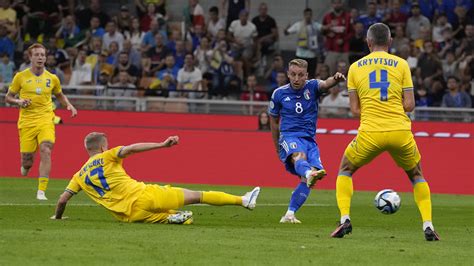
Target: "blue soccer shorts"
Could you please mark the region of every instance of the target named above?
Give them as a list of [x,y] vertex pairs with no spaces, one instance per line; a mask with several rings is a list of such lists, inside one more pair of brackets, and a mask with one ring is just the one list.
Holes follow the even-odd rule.
[[291,161],[291,155],[296,152],[301,152],[306,154],[307,160],[310,165],[318,169],[324,169],[321,161],[319,149],[314,139],[309,137],[281,137],[279,141],[280,150],[279,153],[280,160],[284,163],[287,171],[294,175],[299,176],[296,172],[293,164]]

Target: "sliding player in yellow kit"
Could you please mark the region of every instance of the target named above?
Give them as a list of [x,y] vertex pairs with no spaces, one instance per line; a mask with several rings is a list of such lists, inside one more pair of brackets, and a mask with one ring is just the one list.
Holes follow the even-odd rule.
[[14,77],[11,85],[5,99],[7,103],[18,105],[21,108],[18,123],[21,159],[21,174],[26,177],[33,164],[34,154],[39,146],[40,154],[40,158],[37,199],[42,200],[47,200],[45,193],[48,184],[51,167],[51,154],[55,140],[55,133],[54,122],[55,116],[53,110],[52,95],[55,95],[62,105],[72,112],[72,117],[77,116],[77,111],[62,92],[60,82],[57,76],[49,72],[45,69],[46,55],[46,48],[40,44],[33,44],[28,49],[28,54],[31,61],[31,67],[17,73]]
[[340,224],[330,236],[340,238],[352,232],[352,224],[349,216],[351,199],[353,193],[352,176],[360,167],[367,164],[384,151],[388,151],[399,167],[404,169],[413,185],[414,197],[422,218],[425,237],[427,241],[440,240],[432,225],[432,212],[429,186],[423,176],[420,163],[421,157],[411,130],[411,122],[405,112],[412,112],[415,106],[413,87],[410,70],[406,61],[387,52],[391,44],[390,30],[384,23],[376,23],[369,27],[367,34],[367,42],[371,53],[351,65],[348,74],[348,86],[351,110],[355,116],[360,116],[360,126],[357,136],[347,147],[341,162],[336,184],[336,197],[341,216]]
[[67,203],[73,195],[82,190],[97,203],[110,211],[114,217],[121,221],[130,222],[188,224],[193,223],[191,211],[175,211],[185,205],[200,203],[220,206],[225,205],[235,205],[242,206],[251,210],[255,208],[260,189],[258,186],[243,196],[237,196],[215,191],[196,191],[180,188],[147,184],[132,179],[125,171],[122,165],[123,159],[130,155],[151,150],[170,147],[178,144],[179,140],[177,136],[168,137],[163,143],[140,143],[108,149],[108,142],[105,133],[92,132],[85,137],[85,146],[90,158],[72,178],[65,191],[59,198],[55,214],[51,219],[61,219]]

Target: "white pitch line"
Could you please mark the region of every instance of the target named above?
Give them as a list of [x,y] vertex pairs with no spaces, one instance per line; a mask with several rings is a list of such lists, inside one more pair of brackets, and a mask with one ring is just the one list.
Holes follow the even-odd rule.
[[[43,204],[39,203],[0,203],[0,206],[56,206],[56,204],[52,204],[46,203]],[[264,203],[260,204],[257,204],[258,207],[264,207],[283,206],[288,206],[288,204],[286,203]],[[98,204],[82,203],[69,203],[68,206],[83,206],[88,207],[99,206]],[[334,206],[336,205],[327,204],[312,203],[308,204],[304,204],[304,206],[311,207],[323,207]],[[194,204],[190,206],[207,207],[208,207],[212,205],[202,204]]]

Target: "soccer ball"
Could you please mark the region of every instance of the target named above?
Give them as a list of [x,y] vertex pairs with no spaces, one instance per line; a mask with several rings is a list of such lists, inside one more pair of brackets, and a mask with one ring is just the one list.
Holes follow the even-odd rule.
[[384,189],[377,193],[374,202],[375,207],[379,210],[384,214],[392,214],[398,211],[401,205],[401,200],[399,196],[394,190],[390,189]]

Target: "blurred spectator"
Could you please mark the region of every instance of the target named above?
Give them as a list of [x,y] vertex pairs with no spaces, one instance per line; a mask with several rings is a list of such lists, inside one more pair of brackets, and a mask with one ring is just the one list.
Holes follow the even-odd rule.
[[54,54],[48,54],[47,56],[45,65],[47,70],[51,73],[56,75],[58,78],[60,82],[60,84],[65,84],[65,77],[64,73],[58,66]]
[[[201,80],[202,82],[202,74],[200,70],[196,66],[195,68],[194,57],[192,54],[188,53],[185,57],[184,67],[178,71],[177,78],[177,88],[179,95],[183,97],[187,97],[191,99],[203,98],[204,94],[198,91],[202,91]],[[190,104],[190,108],[189,108],[191,112],[196,112],[196,104]],[[184,92],[186,91],[192,91],[190,92]]]
[[287,69],[284,63],[283,57],[278,54],[273,57],[273,61],[271,66],[266,72],[264,76],[264,78],[270,82],[270,85],[268,90],[267,91],[268,95],[272,96],[271,95],[272,91],[278,87],[277,76],[279,72],[283,72],[286,73]]
[[433,82],[441,78],[442,78],[442,68],[441,63],[434,49],[432,42],[425,42],[423,46],[425,52],[421,54],[418,61],[416,72],[416,79],[418,85],[422,85],[427,88],[432,88]]
[[118,15],[113,18],[114,21],[118,27],[119,31],[122,32],[129,31],[131,26],[132,18],[131,13],[130,15],[129,9],[127,5],[123,5],[120,7],[120,11]]
[[89,7],[86,8],[81,10],[76,13],[76,17],[78,21],[78,25],[80,29],[84,29],[88,28],[90,21],[93,16],[96,16],[100,18],[100,26],[103,27],[110,21],[110,18],[108,14],[101,10],[100,0],[91,0],[90,3]]
[[102,51],[103,44],[102,42],[102,38],[100,37],[92,37],[89,43],[89,49],[88,53],[89,55],[92,54],[99,55]]
[[190,27],[184,39],[185,41],[186,51],[191,53],[199,46],[201,39],[201,38],[205,36],[204,27],[201,25],[197,25]]
[[72,70],[72,74],[69,83],[70,86],[81,85],[90,85],[92,81],[92,68],[90,64],[86,63],[86,59],[87,55],[85,50],[79,50],[77,56],[75,60],[74,66]]
[[145,15],[141,16],[140,23],[140,30],[146,32],[150,30],[152,25],[151,25],[153,21],[160,22],[159,18],[161,18],[162,20],[160,21],[164,22],[164,20],[162,18],[161,14],[157,14],[156,11],[156,6],[152,3],[148,3],[147,6],[147,12]]
[[250,10],[250,0],[222,0],[221,5],[221,9],[224,13],[225,11],[226,21],[226,27],[224,28],[228,29],[231,23],[234,21],[239,19],[239,15],[242,10]]
[[447,18],[445,14],[441,14],[436,18],[436,22],[434,24],[432,32],[432,41],[438,44],[444,41],[443,31],[447,29],[452,29],[452,24],[448,23]]
[[211,51],[209,51],[210,65],[213,72],[213,80],[212,89],[211,93],[212,97],[226,98],[230,95],[232,98],[240,93],[240,81],[238,77],[234,74],[234,69],[233,67],[234,59],[231,55],[233,54],[228,50],[228,46],[225,40],[221,40],[215,48]]
[[[432,21],[435,13],[435,11],[438,6],[437,0],[422,0],[420,1],[416,1],[416,4],[418,4],[420,9],[421,14],[427,18],[431,21]],[[412,7],[413,5],[415,3],[412,3]]]
[[457,50],[455,54],[459,56],[463,54],[468,55],[472,55],[474,52],[474,24],[470,23],[472,24],[467,24],[465,28],[465,36],[461,41],[460,45]]
[[201,42],[200,44],[194,52],[194,57],[196,64],[202,73],[205,73],[210,71],[209,60],[207,54],[211,51],[212,51],[210,47],[210,41],[208,37],[203,37],[201,38]]
[[459,46],[459,41],[453,38],[452,29],[448,27],[449,28],[444,29],[442,33],[442,36],[443,40],[439,43],[438,44],[439,48],[441,49],[438,55],[440,58],[444,58],[447,52],[451,52],[455,53],[456,51]]
[[86,35],[88,38],[93,37],[98,37],[102,38],[104,35],[106,33],[104,28],[100,26],[100,18],[97,16],[92,16],[91,20],[90,21],[90,26],[87,31],[86,34]]
[[124,37],[131,42],[132,46],[132,47],[136,52],[141,51],[141,47],[144,38],[145,32],[141,31],[140,26],[139,19],[135,17],[131,19],[131,25],[129,30],[124,32]]
[[373,2],[376,3],[376,16],[377,16],[382,19],[386,17],[390,12],[391,10],[389,2],[389,0],[379,0]]
[[421,16],[420,9],[418,3],[413,3],[411,8],[411,12],[412,16],[408,18],[406,29],[406,36],[411,40],[416,40],[421,38],[420,33],[420,29],[421,27],[425,27],[430,28],[431,26],[429,19],[422,15]]
[[[108,54],[106,51],[102,51],[99,55],[97,61],[97,62],[93,70],[93,81],[91,81],[95,84],[102,85],[107,85],[107,83],[108,82],[110,82],[112,75],[114,72],[114,66],[110,64],[109,65],[106,61]],[[104,79],[103,75],[105,74],[108,81],[104,84]]]
[[366,36],[362,22],[358,21],[360,22],[357,22],[353,25],[354,29],[354,34],[349,41],[349,63],[351,64],[364,56],[369,53],[369,50],[366,41]]
[[110,20],[107,24],[106,28],[106,32],[103,37],[103,49],[107,49],[110,45],[112,42],[116,42],[118,45],[119,50],[122,50],[123,46],[124,37],[123,34],[117,31],[117,27],[115,22]]
[[370,25],[381,22],[383,18],[378,15],[377,14],[377,6],[375,2],[369,2],[367,6],[367,14],[360,16],[359,20],[364,26],[364,33],[366,33]]
[[329,89],[330,94],[326,96],[322,99],[320,112],[323,117],[346,117],[348,113],[349,101],[347,97],[343,97],[340,92],[341,92],[341,87],[338,85],[333,87]]
[[278,71],[276,77],[276,83],[275,87],[272,87],[271,92],[270,90],[267,94],[268,99],[270,99],[275,89],[276,89],[287,84],[288,84],[287,72],[283,71]]
[[150,3],[154,4],[156,11],[157,12],[161,14],[165,19],[167,14],[166,11],[166,0],[135,0],[135,5],[137,9],[137,13],[138,17],[142,17],[147,11],[147,7]]
[[16,23],[17,17],[17,13],[11,6],[11,0],[0,0],[0,24],[2,25],[9,24],[13,25]]
[[353,25],[358,21],[359,21],[360,13],[359,15],[359,10],[355,8],[352,8],[350,12],[350,24]]
[[268,113],[265,111],[260,111],[258,115],[258,130],[261,131],[269,131],[271,130],[270,126],[270,122]]
[[140,68],[141,62],[141,56],[139,52],[134,48],[133,49],[131,40],[127,39],[125,39],[123,45],[123,49],[120,51],[127,53],[129,58],[130,63],[136,67],[136,68]]
[[449,0],[441,0],[437,1],[442,3],[439,4],[438,11],[440,13],[444,13],[447,17],[450,24],[454,26],[454,28],[457,28],[457,23],[460,22],[456,19],[459,17],[460,13],[462,13],[466,14],[466,11],[471,9],[473,4],[472,5],[472,0],[455,0],[457,1]]
[[199,0],[187,0],[189,1],[187,6],[183,9],[184,23],[185,21],[186,28],[193,26],[200,25],[203,27],[205,26],[205,15],[204,10],[200,4],[199,5]]
[[164,60],[166,55],[171,52],[165,45],[164,42],[163,37],[160,32],[155,35],[155,40],[156,46],[149,50],[148,50],[147,54],[151,61],[151,72],[153,73],[159,70],[163,67],[165,63]]
[[[269,99],[266,92],[264,91],[263,87],[258,85],[256,75],[252,74],[250,74],[247,78],[246,86],[244,87],[244,91],[242,92],[240,96],[240,100],[245,101],[268,101]],[[243,110],[247,113],[249,113],[248,110]]]
[[315,79],[325,80],[330,77],[330,69],[328,65],[324,64],[323,64],[318,67],[318,70]]
[[[423,107],[429,107],[433,105],[433,101],[431,96],[427,90],[423,86],[417,89],[416,88],[415,101],[416,106]],[[419,118],[417,115],[417,119],[419,119]]]
[[167,42],[166,41],[167,34],[166,31],[160,30],[160,25],[158,21],[154,20],[153,20],[150,25],[150,29],[149,31],[145,33],[141,47],[141,51],[144,52],[148,52],[151,48],[156,46],[156,36],[159,32],[160,34],[163,42]]
[[25,43],[34,42],[34,39],[41,43],[44,39],[44,35],[48,36],[55,33],[56,28],[57,30],[56,24],[60,23],[62,18],[59,16],[59,12],[58,5],[54,4],[51,4],[49,0],[31,0],[27,2],[27,8],[25,16],[23,16],[23,22],[26,26],[25,33]]
[[106,61],[108,64],[115,65],[117,64],[119,52],[119,46],[117,42],[113,41],[109,44],[108,51],[108,57],[107,55]]
[[230,25],[228,29],[229,36],[228,37],[230,41],[231,47],[237,58],[243,62],[244,70],[246,74],[250,74],[252,60],[255,52],[253,39],[257,36],[257,32],[256,27],[253,23],[248,20],[248,11],[244,10],[240,10],[239,19],[233,21]]
[[268,7],[266,3],[262,2],[259,6],[259,15],[254,17],[251,22],[256,26],[257,31],[256,50],[257,54],[255,60],[259,60],[262,65],[261,68],[263,71],[266,67],[267,58],[263,58],[261,61],[262,56],[266,57],[272,54],[277,50],[278,35],[278,30],[276,22],[274,18],[268,15]]
[[336,63],[340,60],[348,61],[349,43],[351,36],[350,14],[344,11],[342,0],[332,0],[332,8],[333,10],[326,14],[323,19],[323,33],[326,37],[325,46],[327,53],[325,60],[325,64],[329,66],[331,74],[335,72],[336,67]]
[[80,30],[80,28],[76,25],[74,17],[70,15],[69,15],[64,18],[64,19],[61,26],[58,30],[55,35],[55,37],[63,40],[64,42],[64,46],[65,48],[70,47],[76,47],[81,44],[85,41],[85,36],[84,32]]
[[129,59],[129,55],[127,52],[123,51],[119,53],[118,63],[116,66],[113,78],[112,80],[115,82],[119,79],[119,73],[124,71],[128,73],[128,78],[129,82],[136,84],[140,75],[139,68],[134,65],[133,65]]
[[183,67],[186,53],[185,46],[185,42],[181,40],[178,40],[176,43],[176,49],[174,52],[175,61],[176,65],[178,68],[182,68]]
[[164,93],[164,95],[168,95],[171,97],[177,97],[178,93],[176,92],[177,84],[177,77],[179,69],[175,64],[175,60],[173,56],[173,55],[170,54],[165,57],[164,61],[165,65],[165,68],[159,71],[156,76],[161,82],[161,88],[168,91],[162,93]]
[[177,30],[172,30],[169,36],[167,41],[166,42],[166,46],[169,50],[171,52],[174,54],[176,51],[176,41],[181,40],[181,35],[180,31],[176,29]]
[[322,27],[321,24],[313,20],[312,15],[312,11],[309,7],[304,10],[304,19],[295,23],[292,25],[287,27],[284,31],[285,35],[296,33],[298,34],[297,39],[296,57],[306,60],[308,63],[308,74],[309,78],[314,78],[317,65],[318,61],[318,57],[321,57],[322,42],[322,38],[321,31]]
[[396,27],[401,26],[403,30],[404,29],[407,22],[408,18],[407,14],[403,13],[401,9],[400,1],[398,0],[393,0],[392,5],[392,7],[391,11],[386,18],[385,22],[389,25],[391,29],[395,29]]
[[471,98],[466,92],[462,91],[460,91],[459,86],[459,79],[456,77],[452,76],[447,79],[447,87],[449,91],[443,96],[442,102],[441,106],[444,107],[467,108],[471,108]]
[[[130,82],[129,76],[127,71],[120,71],[118,77],[118,81],[107,88],[106,95],[114,97],[133,97],[137,95],[136,86]],[[114,100],[114,110],[120,110],[135,111],[135,106],[134,101],[118,100]]]
[[47,44],[46,45],[48,54],[54,54],[55,59],[58,66],[63,69],[70,66],[69,57],[67,51],[63,49],[57,47],[58,40],[55,36],[51,36],[53,37],[50,37]]
[[453,76],[458,76],[459,74],[459,66],[458,68],[459,62],[464,58],[462,57],[461,57],[457,59],[452,51],[448,51],[446,54],[445,59],[441,59],[442,64],[443,74],[444,79],[447,80],[448,77]]
[[22,62],[18,70],[18,71],[22,71],[31,66],[31,62],[29,58],[28,50],[24,50],[23,53],[22,58]]
[[472,24],[473,22],[473,18],[474,14],[471,9],[471,13],[469,17],[468,18],[467,9],[463,8],[457,8],[456,11],[457,18],[457,22],[453,25],[452,23],[454,32],[453,33],[455,39],[460,40],[465,37],[465,29],[468,24]]
[[209,37],[211,38],[211,40],[215,38],[217,34],[217,32],[221,29],[225,29],[226,24],[225,19],[219,16],[219,11],[218,7],[214,6],[212,6],[209,10],[209,20],[208,20],[206,29]]
[[337,62],[337,67],[336,72],[339,72],[343,74],[343,75],[347,77],[349,67],[347,62],[343,60],[341,60]]
[[226,31],[225,29],[222,29],[218,30],[217,34],[213,40],[212,39],[211,47],[214,48],[222,41],[226,41],[227,43]]
[[15,44],[13,40],[13,36],[9,35],[8,34],[7,29],[5,25],[0,24],[0,54],[7,54],[11,61],[12,60],[13,60],[15,48]]
[[405,32],[403,26],[396,26],[394,32],[394,36],[392,40],[391,51],[393,53],[398,53],[401,49],[401,47],[406,45],[410,45],[410,40],[405,36]]
[[6,53],[2,53],[0,56],[1,60],[0,65],[0,83],[4,83],[7,84],[11,83],[12,80],[15,67],[14,63],[9,59],[9,55]]

